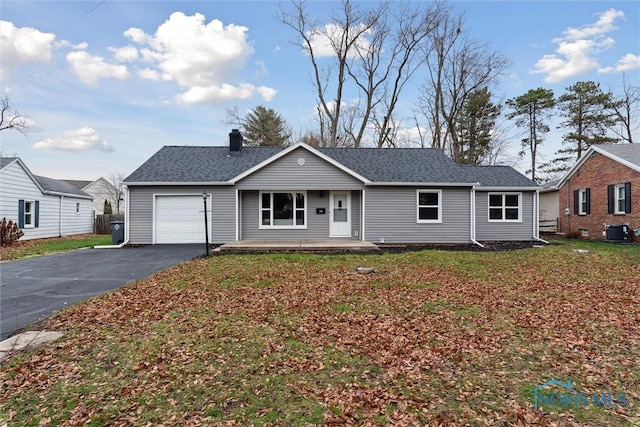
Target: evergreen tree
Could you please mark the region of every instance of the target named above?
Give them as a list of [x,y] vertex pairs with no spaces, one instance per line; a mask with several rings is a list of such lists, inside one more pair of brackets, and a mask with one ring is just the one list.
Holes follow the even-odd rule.
[[272,146],[281,147],[287,145],[291,134],[288,130],[285,120],[274,110],[260,105],[250,111],[242,122],[242,132],[245,144],[252,146]]
[[107,200],[104,201],[103,213],[106,214],[112,214],[112,208],[111,203]]
[[487,87],[471,92],[465,103],[462,110],[457,119],[458,139],[458,144],[457,149],[454,149],[453,156],[455,161],[461,164],[477,165],[483,163],[491,149],[492,139],[492,134],[501,111],[501,105],[494,104],[491,100],[491,94]]
[[569,130],[563,136],[562,143],[564,147],[557,152],[558,157],[554,159],[552,171],[566,171],[575,160],[579,159],[591,144],[616,143],[617,139],[608,135],[608,130],[615,125],[618,120],[610,108],[614,102],[612,93],[602,91],[599,84],[592,81],[580,82],[566,88],[566,92],[557,99],[561,114],[566,120],[561,123],[559,127]]
[[525,129],[526,137],[521,140],[523,149],[520,153],[522,156],[528,152],[530,158],[530,171],[532,180],[537,182],[537,166],[538,146],[544,142],[544,135],[550,131],[549,123],[552,111],[555,106],[555,100],[553,91],[549,89],[538,88],[529,90],[528,92],[520,96],[507,100],[506,105],[514,110],[506,116],[511,120],[515,119],[515,123],[517,127]]

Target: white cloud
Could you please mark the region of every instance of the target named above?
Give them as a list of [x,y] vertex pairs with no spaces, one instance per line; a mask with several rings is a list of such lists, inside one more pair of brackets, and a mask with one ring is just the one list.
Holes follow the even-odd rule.
[[66,131],[60,136],[45,139],[36,143],[33,147],[40,150],[67,151],[74,152],[94,151],[111,152],[115,149],[99,136],[96,131],[89,127],[83,127],[77,129]]
[[258,94],[270,96],[266,88],[260,88],[248,83],[238,83],[238,77],[253,53],[253,48],[247,40],[248,28],[232,24],[226,25],[215,19],[206,24],[204,15],[197,13],[189,17],[181,12],[174,12],[151,36],[138,28],[130,28],[123,34],[135,43],[140,44],[139,51],[142,61],[149,66],[139,72],[140,76],[147,79],[173,80],[186,90],[178,96],[178,100],[183,103],[217,102],[232,99],[246,99]]
[[201,86],[196,86],[192,87],[183,93],[177,96],[178,101],[185,104],[206,103],[214,103],[237,99],[243,100],[250,99],[256,92],[262,96],[265,101],[270,101],[276,95],[276,90],[264,86],[258,87],[248,83],[243,83],[236,86],[227,83],[219,85]]
[[544,81],[551,83],[556,83],[592,70],[607,71],[609,67],[601,67],[595,56],[599,53],[611,49],[615,43],[614,39],[604,35],[616,29],[614,22],[618,19],[624,18],[624,12],[611,9],[602,13],[594,24],[588,25],[581,28],[569,28],[565,30],[562,37],[553,40],[557,45],[555,53],[544,55],[534,66],[533,73],[546,74]]
[[570,28],[565,31],[563,39],[566,40],[579,40],[587,38],[593,38],[610,32],[618,28],[614,25],[614,21],[619,18],[623,19],[625,15],[621,10],[610,9],[600,14],[600,15],[598,20],[593,24],[585,26],[581,28]]
[[125,65],[107,64],[102,57],[92,56],[88,53],[84,51],[75,51],[68,54],[66,59],[71,66],[72,72],[78,76],[83,83],[88,84],[96,83],[100,78],[114,78],[120,80],[127,78],[130,75]]
[[[333,45],[339,46],[344,35],[344,29],[336,24],[330,23],[321,28],[315,28],[306,35],[310,38],[310,43],[316,58],[325,57],[330,57],[336,55]],[[364,23],[350,30],[350,34],[356,34],[360,33],[355,44],[357,48],[365,51],[370,48],[370,43],[366,36],[371,33],[371,30],[364,30]],[[358,55],[356,51],[352,49],[352,56]]]
[[618,61],[615,67],[616,71],[624,72],[629,71],[636,69],[640,69],[640,55],[637,55],[629,53],[622,58]]
[[46,63],[51,60],[51,54],[52,46],[56,36],[51,33],[43,33],[36,29],[27,27],[18,28],[11,22],[2,20],[0,23],[0,59],[0,80],[4,80],[15,68],[22,64],[33,62]]
[[161,76],[159,72],[155,70],[149,68],[145,68],[138,71],[138,75],[142,78],[148,80],[160,80]]
[[108,49],[112,52],[115,59],[121,62],[129,62],[134,61],[138,59],[138,49],[133,46],[124,46],[126,47],[116,48],[111,47]]

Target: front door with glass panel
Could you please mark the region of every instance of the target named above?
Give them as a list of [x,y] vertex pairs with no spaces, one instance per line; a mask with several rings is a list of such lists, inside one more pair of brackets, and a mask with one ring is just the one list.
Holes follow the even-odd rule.
[[331,192],[330,203],[331,203],[330,210],[330,237],[351,237],[351,223],[350,200],[350,196],[349,192]]

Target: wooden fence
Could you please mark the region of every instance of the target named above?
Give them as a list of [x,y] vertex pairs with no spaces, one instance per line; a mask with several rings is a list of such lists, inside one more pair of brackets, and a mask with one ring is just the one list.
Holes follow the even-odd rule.
[[99,234],[111,234],[110,227],[110,223],[113,221],[124,221],[124,214],[104,214],[102,215],[96,215],[94,222],[94,233]]
[[539,228],[540,232],[554,233],[559,231],[559,218],[555,218],[557,219],[549,220],[540,220],[539,223]]

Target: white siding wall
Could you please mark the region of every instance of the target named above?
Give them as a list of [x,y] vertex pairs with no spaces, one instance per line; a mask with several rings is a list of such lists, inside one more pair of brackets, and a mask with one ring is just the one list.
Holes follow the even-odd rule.
[[559,207],[559,191],[549,191],[551,192],[539,193],[540,209],[540,221],[551,220],[555,220],[560,216]]
[[[68,210],[66,202],[62,204],[63,211],[61,219],[61,196],[44,195],[19,164],[15,162],[0,171],[0,216],[18,222],[18,200],[39,201],[39,228],[23,228],[24,235],[20,240],[26,240],[38,238],[56,237],[64,235],[91,233],[93,229],[93,218],[91,212],[91,200],[70,198],[68,200],[73,206],[73,216],[64,213]],[[75,202],[80,202],[86,214],[78,216],[75,213]],[[63,226],[61,231],[61,222]]]
[[[69,197],[64,197],[62,200],[62,236],[92,233],[94,219],[92,205],[92,200],[80,199]],[[76,212],[77,203],[79,206],[79,212]],[[40,209],[42,215],[42,205]]]
[[83,191],[93,197],[93,210],[95,211],[95,215],[100,215],[104,213],[104,201],[107,200],[111,202],[112,208],[114,214],[119,213],[123,214],[125,210],[125,202],[121,200],[120,208],[120,212],[117,212],[116,204],[113,200],[113,189],[112,185],[102,178],[100,178],[85,188]]

